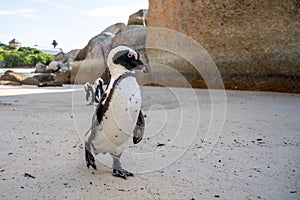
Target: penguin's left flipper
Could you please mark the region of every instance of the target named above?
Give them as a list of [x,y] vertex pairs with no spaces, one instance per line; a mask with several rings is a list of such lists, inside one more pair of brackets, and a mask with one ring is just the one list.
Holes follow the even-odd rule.
[[127,171],[121,168],[122,169],[113,169],[113,176],[119,177],[125,179],[127,179],[128,176],[134,176],[133,173]]
[[144,116],[141,110],[140,110],[137,122],[135,127],[133,131],[133,143],[135,144],[139,143],[142,139],[144,134],[145,124]]
[[85,148],[85,154],[86,164],[89,169],[90,166],[96,170],[97,170],[96,164],[95,163],[95,159],[93,155],[92,155],[90,151],[87,150],[87,148]]

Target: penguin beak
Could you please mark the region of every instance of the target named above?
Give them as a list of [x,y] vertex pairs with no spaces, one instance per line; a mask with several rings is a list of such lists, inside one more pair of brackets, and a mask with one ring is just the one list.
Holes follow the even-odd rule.
[[142,68],[142,72],[145,73],[149,73],[149,70],[147,65],[143,64]]
[[134,61],[135,66],[136,65],[135,69],[139,69],[143,72],[145,73],[149,73],[149,71],[148,66],[143,63],[140,59],[138,59]]

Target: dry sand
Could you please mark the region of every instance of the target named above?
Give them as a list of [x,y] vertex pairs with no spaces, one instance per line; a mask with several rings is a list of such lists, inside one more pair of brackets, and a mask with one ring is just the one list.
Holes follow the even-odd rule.
[[0,86],[0,159],[0,199],[300,199],[300,95],[279,93],[239,91],[226,91],[227,101],[224,102],[223,91],[210,91],[216,93],[213,102],[207,90],[194,90],[190,89],[149,87],[143,87],[143,109],[145,110],[147,127],[144,140],[136,146],[130,143],[121,160],[125,169],[135,172],[135,176],[125,180],[111,176],[110,161],[109,155],[97,156],[98,171],[87,169],[85,165],[82,141],[82,136],[89,126],[94,107],[85,105],[83,87],[66,85],[62,88],[38,88],[31,86],[9,87]]

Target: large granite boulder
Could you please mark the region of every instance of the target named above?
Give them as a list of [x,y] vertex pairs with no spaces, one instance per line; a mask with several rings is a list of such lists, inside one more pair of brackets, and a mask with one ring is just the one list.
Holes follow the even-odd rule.
[[[111,40],[120,29],[126,25],[122,23],[116,23],[103,31],[99,34],[93,37],[83,49],[79,50],[79,51],[74,60],[75,61],[81,61],[85,59],[90,59],[103,57],[103,53],[105,56],[111,48]],[[107,44],[107,49],[103,44]]]
[[118,23],[109,27],[91,39],[85,47],[79,51],[74,60],[71,73],[71,83],[83,83],[96,80],[101,75],[105,82],[107,82],[109,78],[109,75],[106,69],[106,59],[109,52],[112,47],[112,40],[120,29],[126,25],[122,23]]
[[127,25],[138,25],[147,26],[148,16],[148,10],[146,9],[140,9],[139,11],[129,16],[129,17]]
[[59,61],[61,63],[60,67],[62,68],[59,68],[63,71],[71,71],[72,69],[74,60],[77,56],[80,51],[80,49],[76,49],[72,50],[67,53],[63,54],[63,56],[61,57],[56,58],[56,61]]
[[[244,89],[265,90],[289,92],[300,92],[300,11],[299,5],[298,1],[265,0],[265,1],[258,0],[248,1],[233,0],[201,1],[194,0],[184,1],[171,1],[149,0],[149,8],[148,27],[163,27],[181,32],[194,39],[207,50],[212,57],[221,73],[226,88],[233,89]],[[192,70],[189,74],[188,70],[185,75],[188,77],[193,75]]]
[[[147,29],[145,26],[137,25],[128,25],[130,26],[125,26],[121,28],[115,36],[112,41],[112,46],[116,46],[122,44],[126,44],[132,46],[140,55],[143,62],[148,65],[150,63],[149,62],[146,51],[146,39]],[[147,78],[145,74],[137,72],[137,78],[139,83],[143,85],[143,79],[145,82]]]
[[61,63],[73,62],[77,55],[80,51],[80,49],[74,49],[72,50],[67,53],[62,53],[61,51],[62,56],[56,56],[55,60],[58,61],[63,62]]
[[139,52],[143,61],[147,63],[148,63],[148,59],[146,53],[146,40],[147,28],[143,26],[139,25],[131,25],[129,26],[125,26],[120,29],[115,36],[112,41],[112,46],[116,46],[122,44],[126,44],[132,46],[135,50]]

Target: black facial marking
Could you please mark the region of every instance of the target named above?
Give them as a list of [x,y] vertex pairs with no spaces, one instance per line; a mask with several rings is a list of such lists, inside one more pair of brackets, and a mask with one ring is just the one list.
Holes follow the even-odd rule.
[[144,64],[139,60],[140,56],[137,52],[138,58],[136,61],[135,56],[132,55],[131,57],[127,55],[130,53],[129,50],[124,50],[115,54],[113,58],[112,57],[114,64],[118,64],[124,66],[126,69],[131,70],[138,66]]

